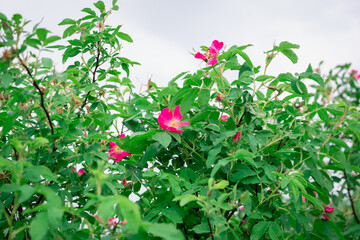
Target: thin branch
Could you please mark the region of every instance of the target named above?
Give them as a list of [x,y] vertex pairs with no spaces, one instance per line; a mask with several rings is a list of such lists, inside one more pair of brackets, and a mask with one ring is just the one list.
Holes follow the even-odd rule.
[[[94,70],[92,73],[93,75],[92,83],[93,85],[96,81],[96,72],[99,66],[100,52],[100,42],[99,40],[98,44],[96,60],[96,62]],[[85,98],[84,102],[80,108],[80,110],[83,109],[86,104],[91,91],[92,90],[89,90],[85,97]]]
[[247,217],[247,214],[245,214],[239,225],[240,228],[241,226],[245,221]]
[[25,68],[28,74],[31,78],[34,86],[38,91],[40,95],[41,99],[41,106],[45,113],[47,119],[49,123],[52,136],[54,133],[54,129],[53,124],[50,117],[49,113],[44,104],[44,94],[41,90],[39,86],[36,82],[29,68],[28,67],[18,55],[18,58],[21,65]]
[[208,214],[207,216],[207,220],[210,231],[210,233],[212,240],[214,240],[214,237],[211,225],[210,220]]
[[354,205],[354,203],[353,199],[351,195],[350,188],[348,182],[348,180],[346,172],[344,172],[345,178],[346,178],[347,190],[351,205],[353,214],[358,224],[360,224],[360,220],[358,216],[357,215]]

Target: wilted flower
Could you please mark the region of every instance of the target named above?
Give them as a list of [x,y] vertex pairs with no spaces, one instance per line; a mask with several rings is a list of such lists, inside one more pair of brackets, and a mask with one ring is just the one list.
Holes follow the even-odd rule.
[[[112,158],[117,162],[123,159],[123,157],[131,156],[132,154],[133,153],[129,153],[123,150],[114,142],[110,141],[109,143],[110,147],[109,154],[110,152],[110,158]],[[119,137],[119,139],[125,137],[125,134],[121,134]]]
[[329,206],[332,204],[330,202],[330,204],[324,207],[324,211],[327,213],[332,213],[334,208]]
[[162,110],[158,118],[158,122],[161,128],[171,131],[177,132],[180,133],[185,131],[178,129],[181,127],[185,125],[189,125],[189,122],[187,121],[181,121],[182,117],[183,117],[180,112],[180,105],[177,105],[174,110],[174,115],[172,112],[169,108],[166,108]]
[[234,136],[232,140],[235,144],[235,142],[238,143],[239,142],[241,135],[241,131],[238,131]]
[[224,42],[219,42],[218,40],[214,40],[212,43],[212,45],[210,46],[205,54],[198,52],[195,54],[195,58],[200,59],[202,59],[206,61],[208,65],[215,65],[218,61],[216,57],[217,57],[218,53],[222,48],[224,44],[222,43]]

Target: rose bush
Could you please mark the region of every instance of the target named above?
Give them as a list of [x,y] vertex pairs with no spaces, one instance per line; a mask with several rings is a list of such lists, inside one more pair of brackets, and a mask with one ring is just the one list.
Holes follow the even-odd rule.
[[[245,51],[250,45],[225,47],[222,42],[215,40],[210,47],[201,47],[205,54],[197,53],[188,61],[205,60],[204,66],[195,73],[183,72],[162,87],[149,80],[147,91],[136,93],[130,77],[130,67],[138,63],[121,56],[122,41],[132,42],[132,38],[117,27],[107,26],[106,21],[110,14],[119,9],[114,0],[111,8],[107,9],[102,1],[94,3],[95,9],[83,8],[85,16],[77,20],[65,18],[59,25],[66,26],[62,38],[67,40],[64,46],[58,43],[59,38],[37,24],[28,30],[29,23],[17,13],[10,18],[1,13],[0,40],[1,53],[0,70],[0,128],[1,132],[0,153],[0,237],[6,239],[250,239],[355,239],[360,237],[360,193],[359,189],[360,157],[360,86],[356,70],[351,71],[350,64],[340,65],[324,75],[310,66],[303,72],[294,74],[286,72],[275,76],[267,75],[266,70],[275,57],[286,57],[296,64],[297,58],[294,50],[300,46],[284,41],[267,51],[264,67],[254,65]],[[57,71],[52,58],[41,56],[41,52],[63,51],[62,60],[67,69],[62,72]]]

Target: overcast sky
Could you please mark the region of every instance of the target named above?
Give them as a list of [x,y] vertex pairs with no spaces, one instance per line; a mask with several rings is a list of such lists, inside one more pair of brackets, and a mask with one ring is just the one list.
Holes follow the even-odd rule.
[[[315,68],[320,61],[324,61],[323,72],[339,64],[352,63],[352,68],[360,70],[360,4],[359,0],[258,0],[249,1],[231,0],[183,0],[179,1],[163,0],[119,0],[119,11],[115,12],[109,17],[108,25],[123,25],[122,30],[132,36],[134,43],[124,45],[123,56],[139,62],[143,65],[132,69],[131,77],[137,86],[146,82],[149,77],[159,85],[163,85],[179,73],[188,70],[193,72],[203,65],[189,53],[203,45],[210,45],[214,39],[221,41],[229,48],[234,44],[238,45],[253,44],[254,46],[246,50],[255,65],[264,66],[265,56],[263,52],[271,49],[274,42],[288,41],[300,45],[300,49],[296,51],[300,61],[294,65],[283,56],[278,56],[268,68],[268,74],[277,74],[283,72],[303,72],[310,62]],[[56,25],[64,18],[76,19],[85,15],[80,10],[86,7],[93,7],[92,1],[78,0],[1,0],[1,6],[0,11],[6,15],[20,13],[27,19],[32,20],[34,24],[44,18],[40,26],[47,28],[56,34],[61,36],[65,27]],[[104,0],[107,6],[111,5],[111,0]],[[54,62],[61,64],[61,58]]]

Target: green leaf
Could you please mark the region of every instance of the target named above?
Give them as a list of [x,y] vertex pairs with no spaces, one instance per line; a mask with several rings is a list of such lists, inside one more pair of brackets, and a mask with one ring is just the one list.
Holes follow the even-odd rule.
[[183,100],[182,98],[180,105],[181,105],[180,111],[182,115],[186,114],[191,108],[196,98],[197,97],[200,90],[199,88],[191,88],[187,93],[187,94],[183,96]]
[[205,223],[201,223],[203,224],[199,224],[193,227],[192,229],[195,233],[199,234],[208,233],[210,232],[209,225]]
[[43,147],[49,144],[49,140],[46,138],[40,137],[38,137],[34,139],[29,143],[28,144],[29,149],[28,147],[28,149],[30,152],[35,150],[41,147]]
[[283,49],[285,50],[281,50],[280,52],[285,55],[288,59],[292,61],[292,63],[295,63],[293,64],[297,63],[298,59],[297,55],[291,50],[289,49]]
[[43,180],[43,178],[54,181],[55,179],[56,181],[56,177],[50,170],[50,169],[45,166],[33,166],[25,168],[25,169],[23,173],[23,178],[30,181],[35,182],[37,182]]
[[47,34],[49,31],[45,29],[41,28],[37,28],[39,29],[36,29],[36,34],[38,37],[40,41],[45,42]]
[[212,189],[222,189],[226,188],[229,184],[229,182],[225,180],[221,180],[221,181],[213,186]]
[[189,195],[185,195],[179,196],[173,199],[173,201],[180,201],[180,206],[182,207],[186,205],[188,203],[192,201],[196,201],[200,199],[196,196],[192,195],[187,194]]
[[40,212],[42,213],[38,213],[33,219],[30,224],[30,228],[29,232],[32,240],[40,240],[44,239],[47,234],[49,225],[47,213],[45,212]]
[[238,53],[240,57],[241,56],[249,66],[252,70],[253,66],[253,64],[250,59],[246,53],[238,49],[235,49],[234,52]]
[[270,223],[263,221],[262,221],[255,225],[252,231],[252,233],[250,237],[250,240],[255,240],[262,239],[260,238],[264,235],[268,228],[270,224]]
[[132,44],[133,40],[128,34],[121,32],[120,32],[116,34],[118,35],[117,36],[121,39],[125,41],[130,42],[131,42]]
[[168,240],[181,240],[185,239],[181,231],[177,229],[176,228],[175,226],[171,224],[159,223],[152,223],[151,225],[146,227],[146,230],[155,236],[160,237],[163,239]]
[[256,164],[252,158],[256,157],[255,156],[254,154],[244,149],[242,149],[238,150],[235,154],[235,157],[239,159],[243,160],[249,164],[256,168],[258,168],[257,164]]
[[96,12],[89,8],[85,8],[81,10],[81,11],[89,14],[93,16],[96,16]]
[[328,113],[327,115],[327,111],[324,109],[318,109],[317,112],[321,120],[327,123],[327,121],[328,123],[330,119]]
[[7,89],[11,84],[11,83],[13,80],[12,76],[8,73],[5,73],[1,75],[0,80],[1,78],[0,84],[0,88],[2,88]]
[[131,233],[137,233],[142,223],[139,207],[137,204],[122,196],[117,196],[114,198],[118,201],[118,205],[121,211],[122,216],[127,219],[128,224],[128,228]]
[[42,58],[42,64],[44,68],[51,69],[53,65],[52,59],[48,58]]
[[102,200],[98,208],[98,213],[101,219],[105,222],[107,222],[108,219],[114,216],[115,206],[118,201],[119,200],[112,198],[114,197],[109,197]]
[[299,49],[300,47],[299,45],[295,44],[285,41],[281,42],[279,45],[279,49],[281,50],[294,48],[292,49]]
[[171,135],[169,133],[163,132],[159,132],[155,134],[152,138],[154,140],[158,142],[165,148],[167,148],[171,142],[172,140]]
[[324,210],[322,203],[316,198],[308,194],[303,192],[302,195],[308,200],[313,203],[316,207],[322,211]]
[[180,213],[181,213],[181,210],[178,210],[178,211],[174,208],[166,208],[162,210],[162,214],[171,220],[172,222],[177,223],[183,223],[183,221],[182,217]]
[[259,75],[261,76],[256,77],[255,81],[263,82],[269,79],[275,79],[275,77],[273,76],[263,75]]
[[58,36],[51,36],[47,38],[44,43],[45,46],[56,41],[60,40],[62,38]]
[[65,18],[65,19],[61,21],[58,25],[75,25],[76,23],[76,21],[69,18]]
[[20,188],[20,190],[21,194],[20,192],[19,202],[21,203],[26,201],[33,195],[35,191],[34,187],[33,187],[29,185],[22,185]]
[[94,6],[100,10],[101,12],[105,11],[105,5],[103,1],[99,1],[95,3],[94,2]]

